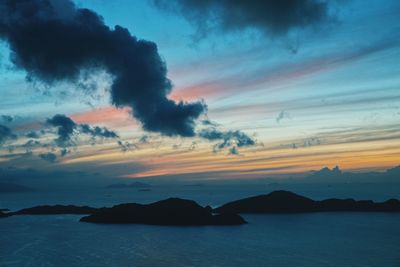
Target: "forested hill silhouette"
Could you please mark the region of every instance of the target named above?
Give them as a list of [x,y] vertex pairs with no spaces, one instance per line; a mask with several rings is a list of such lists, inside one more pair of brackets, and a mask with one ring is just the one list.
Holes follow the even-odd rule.
[[309,198],[287,191],[280,190],[272,192],[266,195],[261,195],[247,198],[227,203],[215,209],[214,211],[222,214],[225,213],[291,213],[314,212],[330,212],[334,211],[355,212],[400,212],[400,200],[392,199],[380,203],[376,203],[370,200],[365,200],[357,201],[353,199],[328,199],[320,201],[315,201]]
[[0,212],[0,218],[3,218],[8,216],[8,214],[4,213],[1,209]]
[[390,199],[384,202],[377,203],[370,200],[338,199],[335,198],[318,201],[287,191],[280,191],[274,191],[268,194],[246,198],[227,203],[213,210],[210,206],[204,207],[198,205],[195,201],[176,198],[171,198],[148,204],[141,204],[133,203],[121,204],[108,208],[96,208],[85,206],[63,205],[55,205],[51,206],[47,205],[23,209],[15,212],[2,212],[6,210],[0,210],[0,218],[15,215],[45,215],[68,214],[90,214],[80,219],[83,222],[114,224],[140,224],[163,225],[238,225],[247,223],[239,214],[244,213],[296,213],[319,212],[400,212],[400,201],[396,199]]
[[170,198],[168,199],[144,205],[135,203],[129,204],[122,204],[114,206],[111,208],[104,208],[99,210],[91,215],[82,218],[81,221],[86,222],[114,224],[140,224],[163,225],[236,225],[245,224],[246,222],[243,218],[235,214],[212,214],[210,207],[203,207],[199,205],[194,201],[176,198]]
[[97,211],[99,209],[95,208],[86,206],[63,205],[43,205],[41,206],[37,206],[29,208],[22,209],[16,212],[10,213],[10,215],[47,215],[68,214],[91,214]]

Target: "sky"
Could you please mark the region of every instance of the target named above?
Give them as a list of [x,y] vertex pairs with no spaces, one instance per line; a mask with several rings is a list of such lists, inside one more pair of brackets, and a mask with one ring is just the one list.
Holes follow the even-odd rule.
[[[31,18],[18,10],[0,23],[0,168],[4,171],[22,172],[28,170],[41,173],[75,173],[113,177],[136,178],[227,180],[258,178],[272,176],[290,176],[337,165],[344,171],[382,171],[400,164],[400,2],[396,0],[283,1],[281,6],[273,1],[223,1],[101,0],[51,1],[55,11],[42,10],[39,3],[48,1],[35,0],[40,8],[37,17]],[[68,25],[60,30],[33,28],[30,18],[41,27],[54,18]],[[81,10],[90,10],[102,17],[106,27],[91,17]],[[82,16],[75,21],[69,19],[76,13]],[[5,4],[0,9],[0,14],[10,8]]]

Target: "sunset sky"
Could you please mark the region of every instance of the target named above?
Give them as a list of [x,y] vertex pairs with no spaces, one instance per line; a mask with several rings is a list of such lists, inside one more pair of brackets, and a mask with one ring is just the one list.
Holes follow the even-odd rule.
[[[173,86],[168,98],[187,107],[192,103],[194,123],[189,128],[169,127],[170,117],[166,115],[159,124],[154,125],[154,120],[134,110],[141,104],[115,104],[110,88],[114,81],[113,74],[104,69],[86,70],[77,81],[59,79],[49,82],[26,65],[15,63],[15,50],[6,37],[1,38],[2,24],[0,20],[0,169],[31,170],[42,172],[70,172],[99,173],[106,176],[131,178],[156,177],[168,179],[174,177],[209,179],[241,179],[296,174],[338,165],[346,171],[384,170],[400,164],[400,2],[396,0],[372,0],[330,1],[323,6],[324,12],[307,22],[290,25],[282,25],[246,20],[234,24],[227,18],[232,10],[222,6],[215,7],[185,4],[179,1],[169,7],[164,6],[168,1],[90,0],[77,0],[75,9],[87,8],[102,16],[105,24],[112,29],[117,25],[127,28],[132,36],[155,43],[168,70],[167,75]],[[64,137],[59,129],[65,126],[64,122],[70,123],[71,133]],[[206,105],[207,109],[194,111]]]

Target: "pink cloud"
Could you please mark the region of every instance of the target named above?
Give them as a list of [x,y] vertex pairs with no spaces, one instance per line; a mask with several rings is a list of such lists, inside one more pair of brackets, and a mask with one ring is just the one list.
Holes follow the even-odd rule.
[[[334,53],[301,61],[289,63],[272,67],[262,68],[256,71],[243,73],[242,72],[221,77],[210,79],[204,82],[200,82],[176,89],[171,93],[171,98],[175,100],[183,100],[188,101],[201,98],[209,98],[221,96],[229,94],[242,92],[244,90],[254,89],[257,90],[259,86],[266,85],[270,86],[288,83],[304,78],[326,72],[328,72],[358,61],[371,55],[392,48],[393,44],[390,42],[384,42],[345,52]],[[197,66],[192,69],[186,67],[184,72],[177,71],[174,75],[186,74],[190,76],[196,73],[209,77],[210,69],[206,72],[199,70]],[[224,73],[220,70],[216,70],[219,74]],[[231,60],[225,59],[229,62]]]
[[131,115],[129,108],[123,108],[119,109],[114,107],[108,106],[110,107],[105,107],[96,109],[74,114],[70,116],[76,123],[83,123],[97,125],[106,125],[112,127],[117,127],[129,125],[137,126],[138,124]]

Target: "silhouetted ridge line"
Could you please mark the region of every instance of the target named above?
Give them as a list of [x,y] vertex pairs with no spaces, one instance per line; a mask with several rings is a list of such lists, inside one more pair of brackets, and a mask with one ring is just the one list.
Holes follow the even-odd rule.
[[63,205],[56,205],[52,206],[48,205],[41,205],[43,206],[39,206],[28,208],[22,209],[9,215],[46,215],[67,214],[91,214],[97,211],[99,209],[95,208],[86,206]]
[[85,222],[115,224],[139,224],[162,225],[192,226],[205,225],[236,225],[245,224],[246,222],[241,216],[234,214],[220,214],[214,215],[209,207],[204,208],[193,201],[176,198],[170,198],[165,200],[160,201],[145,205],[133,203],[134,204],[122,204],[99,210],[93,214],[82,218],[81,221]]
[[353,199],[329,199],[318,201],[287,191],[275,191],[265,195],[261,195],[247,198],[227,203],[213,210],[210,206],[204,207],[200,206],[194,201],[177,198],[171,198],[148,204],[142,204],[132,203],[116,205],[110,208],[94,208],[86,206],[62,205],[58,205],[50,206],[48,205],[22,209],[16,212],[11,212],[5,213],[6,210],[0,210],[0,218],[7,217],[13,215],[44,215],[67,214],[91,214],[80,219],[80,221],[96,223],[123,224],[178,225],[176,226],[193,225],[238,225],[248,223],[238,214],[243,213],[295,213],[318,212],[400,212],[400,201],[396,199],[390,199],[384,202],[377,203],[370,200],[363,200],[357,201]]
[[392,199],[380,203],[376,203],[370,200],[365,200],[357,201],[353,199],[328,199],[320,201],[315,201],[309,198],[304,197],[288,191],[274,191],[269,194],[246,198],[227,203],[215,209],[214,211],[222,214],[225,213],[293,213],[316,212],[331,212],[336,211],[351,212],[400,212],[400,200]]
[[0,218],[4,218],[10,216],[6,213],[4,213],[1,209],[0,212]]

